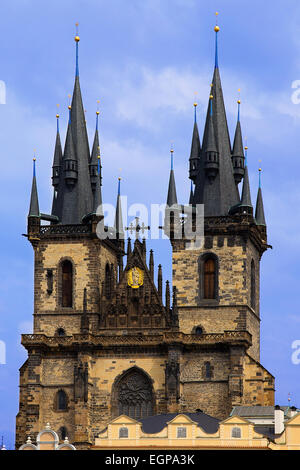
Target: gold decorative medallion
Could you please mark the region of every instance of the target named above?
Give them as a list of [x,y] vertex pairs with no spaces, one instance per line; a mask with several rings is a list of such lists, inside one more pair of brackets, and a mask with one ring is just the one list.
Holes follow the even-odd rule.
[[133,288],[138,288],[143,285],[144,277],[144,271],[137,267],[132,267],[128,272],[128,285]]

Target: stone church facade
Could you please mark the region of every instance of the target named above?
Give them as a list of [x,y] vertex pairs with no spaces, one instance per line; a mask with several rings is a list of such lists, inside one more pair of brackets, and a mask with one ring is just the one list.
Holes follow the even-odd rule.
[[[34,322],[33,334],[22,335],[22,343],[28,352],[28,358],[20,369],[20,396],[16,427],[16,448],[25,442],[28,435],[35,437],[48,421],[63,441],[66,436],[79,449],[90,448],[111,419],[123,414],[137,420],[157,414],[193,412],[200,410],[219,419],[225,419],[235,405],[274,405],[274,378],[260,363],[260,259],[268,245],[261,186],[258,191],[255,214],[252,206],[247,165],[243,146],[240,121],[238,117],[233,147],[230,143],[217,58],[217,54],[202,143],[199,137],[195,105],[195,118],[189,166],[192,183],[190,205],[204,204],[204,243],[201,248],[187,249],[192,241],[186,237],[177,199],[174,171],[171,167],[164,228],[169,233],[172,246],[173,285],[163,284],[162,268],[159,264],[156,280],[153,252],[147,253],[146,242],[142,237],[143,227],[136,221],[134,240],[125,242],[119,183],[114,227],[105,227],[111,236],[99,238],[98,227],[104,224],[102,209],[102,182],[98,127],[98,115],[93,147],[90,153],[79,81],[78,62],[78,36],[76,36],[76,77],[64,150],[61,145],[59,125],[57,129],[52,180],[54,191],[51,215],[40,213],[34,167],[27,236],[34,250]],[[179,226],[182,237],[176,236]],[[242,181],[241,196],[238,186]]]

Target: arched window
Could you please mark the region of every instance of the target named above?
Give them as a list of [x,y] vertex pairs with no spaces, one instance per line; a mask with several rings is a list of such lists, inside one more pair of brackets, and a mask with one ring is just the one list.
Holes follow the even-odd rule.
[[56,332],[56,335],[62,337],[66,335],[65,330],[62,328],[58,328]]
[[253,259],[252,258],[251,265],[251,306],[255,311],[256,305],[256,289],[255,270],[255,264]]
[[108,300],[110,298],[111,294],[111,272],[109,264],[107,262],[105,270],[105,296]]
[[112,412],[115,417],[123,414],[134,419],[139,419],[154,415],[154,399],[152,385],[151,381],[143,371],[134,367],[123,374],[114,384],[112,398]]
[[205,362],[204,367],[205,365],[205,378],[207,379],[211,379],[212,375],[212,368],[210,362]]
[[59,429],[59,433],[58,433],[60,437],[61,440],[65,440],[68,435],[67,429],[66,427],[62,427]]
[[72,263],[68,260],[66,260],[62,262],[62,306],[65,307],[72,307],[73,301],[73,268]]
[[231,436],[233,437],[231,438],[241,438],[241,429],[238,427],[234,427],[232,430]]
[[214,258],[212,257],[208,257],[204,262],[204,278],[203,289],[204,287],[203,298],[206,299],[215,299],[216,297],[216,262]]
[[66,393],[62,390],[60,390],[57,392],[56,399],[56,409],[59,411],[63,411],[67,410],[67,397]]
[[119,430],[119,438],[128,438],[128,428],[126,427],[121,427]]
[[199,336],[201,336],[203,333],[203,328],[201,326],[197,326],[195,330],[195,334]]

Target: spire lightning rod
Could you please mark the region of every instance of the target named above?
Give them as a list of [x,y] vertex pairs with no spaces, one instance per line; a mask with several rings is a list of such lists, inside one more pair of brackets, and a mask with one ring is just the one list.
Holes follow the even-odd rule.
[[240,119],[240,106],[241,102],[240,97],[240,87],[238,90],[238,101],[237,99],[238,107],[238,115],[237,120],[239,123]]
[[76,66],[75,75],[76,77],[79,76],[79,72],[78,57],[78,44],[80,40],[80,38],[78,34],[78,21],[75,26],[76,26],[76,34],[74,39],[76,43]]
[[218,33],[220,30],[220,29],[217,23],[218,17],[218,12],[215,13],[216,17],[216,23],[214,28],[215,34],[216,32],[215,45],[215,68],[218,68]]
[[171,143],[170,156],[171,154],[171,169],[172,171],[174,166],[173,163],[173,156],[174,152],[173,143]]

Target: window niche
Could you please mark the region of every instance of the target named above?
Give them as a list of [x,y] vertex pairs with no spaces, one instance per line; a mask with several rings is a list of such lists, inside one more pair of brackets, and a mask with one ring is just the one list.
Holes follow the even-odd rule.
[[67,395],[64,390],[60,390],[56,393],[54,407],[55,411],[67,411],[68,407],[68,399]]
[[66,307],[71,308],[73,307],[73,266],[71,261],[69,260],[64,260],[61,264],[61,303],[62,307]]
[[202,255],[199,259],[199,297],[200,303],[215,303],[219,301],[218,283],[219,275],[219,261],[217,256],[213,252],[209,252]]
[[46,277],[47,279],[47,294],[50,295],[52,294],[53,290],[53,269],[47,269]]
[[254,311],[256,308],[256,283],[255,268],[255,264],[253,259],[252,258],[251,265],[251,282],[250,297],[251,307]]

